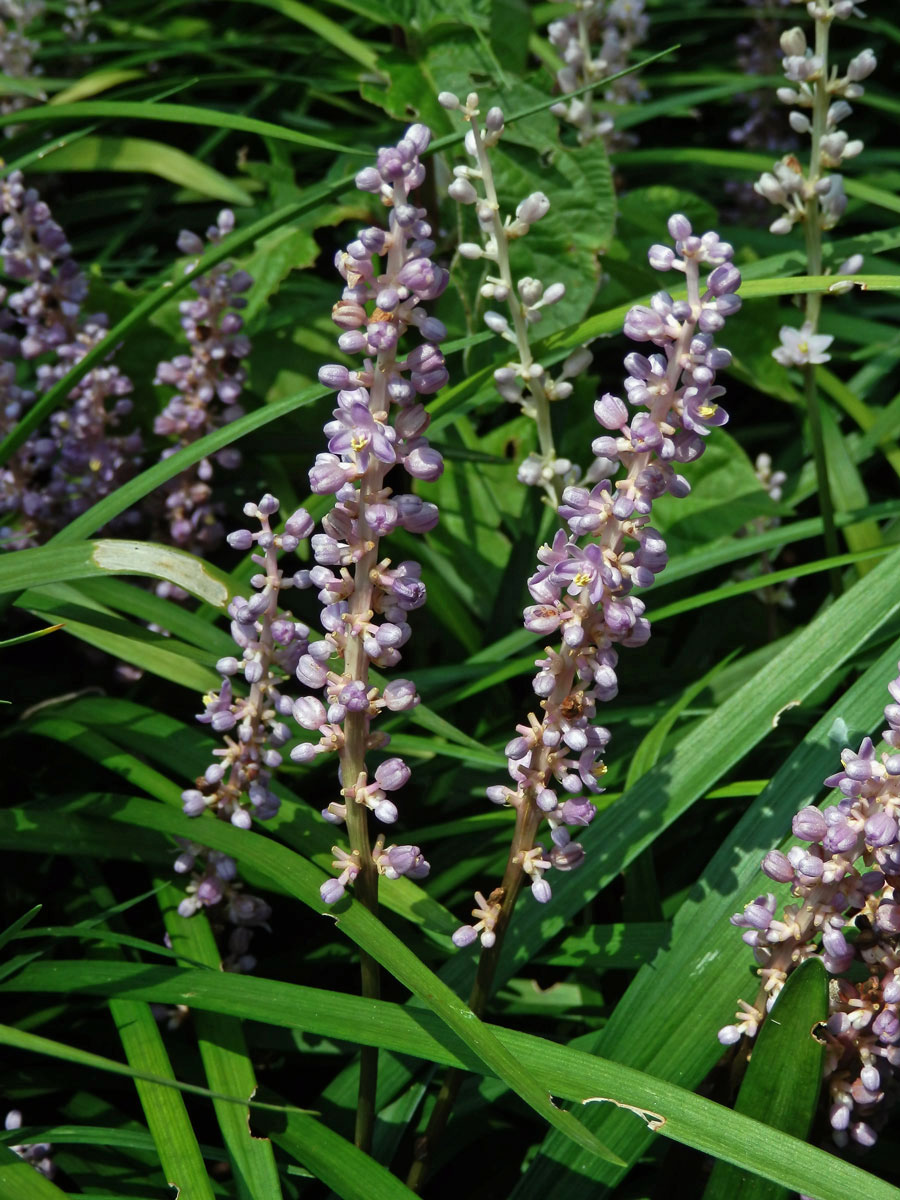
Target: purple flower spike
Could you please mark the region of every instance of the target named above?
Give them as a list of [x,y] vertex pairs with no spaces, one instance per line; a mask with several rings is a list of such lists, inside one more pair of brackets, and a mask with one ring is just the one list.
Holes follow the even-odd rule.
[[[699,458],[710,430],[728,420],[718,402],[724,390],[714,384],[716,370],[731,360],[699,326],[705,305],[716,303],[740,284],[739,272],[729,264],[733,249],[712,233],[695,236],[686,218],[677,214],[669,221],[675,249],[653,248],[655,265],[678,268],[685,276],[689,301],[676,301],[666,292],[657,293],[650,305],[631,309],[624,330],[633,340],[655,342],[661,352],[648,357],[633,352],[626,358],[626,393],[635,413],[622,398],[607,391],[593,406],[597,421],[612,434],[595,439],[593,450],[603,460],[595,465],[592,488],[571,481],[563,487],[557,509],[562,525],[551,543],[539,549],[537,569],[527,582],[533,602],[524,611],[525,628],[544,637],[559,632],[559,645],[538,659],[533,688],[541,703],[540,715],[532,712],[505,747],[513,788],[497,785],[487,790],[490,800],[509,806],[533,830],[544,817],[549,824],[553,846],[546,858],[538,843],[524,849],[518,840],[511,864],[529,875],[533,897],[543,904],[551,900],[547,871],[577,869],[585,858],[584,848],[570,838],[569,827],[589,825],[597,809],[578,793],[600,794],[609,731],[595,724],[596,706],[616,697],[617,644],[635,648],[647,642],[651,629],[635,589],[650,587],[667,562],[665,541],[650,523],[653,504],[661,495],[686,496],[691,487],[671,465]],[[769,932],[775,909],[775,896],[762,898],[734,919],[756,946]],[[795,864],[781,853],[766,859],[773,879],[794,880]],[[723,294],[701,296],[700,269],[710,268],[714,288]],[[525,304],[536,289],[533,281],[523,281],[519,289]],[[512,382],[501,372],[501,389]],[[560,792],[571,796],[559,805]]]
[[[763,985],[761,993],[770,1008],[791,970],[811,957],[819,957],[833,979],[829,989],[830,1014],[826,1027],[826,1074],[833,1103],[829,1119],[839,1146],[850,1136],[864,1147],[873,1144],[875,1134],[866,1120],[895,1082],[888,1077],[900,1067],[900,1014],[900,959],[897,955],[897,940],[900,935],[900,906],[893,883],[900,871],[900,827],[892,753],[878,756],[873,740],[864,738],[858,752],[846,747],[841,754],[841,770],[827,778],[826,786],[840,788],[839,802],[822,809],[806,806],[793,819],[793,833],[807,845],[793,845],[786,855],[773,849],[762,862],[768,877],[792,888],[781,916],[774,895],[758,898],[731,921],[746,930],[742,937],[753,949]],[[737,1040],[730,1031],[754,1035],[763,1015],[719,1032],[724,1045]],[[891,698],[896,699],[900,687],[900,678],[890,683]]]
[[[0,435],[6,436],[35,402],[108,337],[105,314],[86,315],[81,309],[88,292],[88,279],[70,256],[73,250],[36,190],[25,186],[21,171],[13,171],[0,182],[0,257],[11,287],[0,289],[0,374]],[[4,548],[17,550],[42,543],[103,497],[122,485],[139,468],[141,434],[115,432],[131,411],[131,382],[112,362],[109,355],[82,378],[59,409],[15,452],[0,474],[0,515],[4,515]],[[28,42],[15,32],[22,19],[6,11],[3,38],[12,56],[5,59],[8,73]],[[20,370],[15,363],[46,356],[34,370]],[[0,102],[0,112],[19,106],[15,100]]]
[[[425,178],[419,157],[432,137],[426,126],[415,123],[395,146],[380,149],[375,164],[356,175],[359,189],[376,194],[388,213],[388,229],[366,226],[334,258],[346,286],[332,313],[343,354],[361,357],[355,367],[332,363],[319,369],[320,382],[337,391],[336,406],[325,428],[327,452],[319,453],[309,475],[312,491],[335,498],[317,533],[303,509],[287,520],[284,537],[310,538],[315,564],[292,577],[295,586],[316,588],[324,637],[301,647],[294,657],[295,675],[310,693],[293,702],[293,718],[314,736],[288,751],[293,762],[308,763],[328,753],[338,756],[341,797],[325,806],[325,819],[346,825],[352,847],[368,844],[363,828],[369,813],[388,825],[399,818],[393,796],[409,780],[410,771],[400,758],[387,758],[373,771],[365,762],[367,751],[382,749],[390,739],[370,726],[381,711],[406,712],[420,702],[413,682],[397,678],[381,689],[370,684],[370,666],[381,670],[396,667],[412,630],[407,616],[427,602],[419,564],[382,557],[381,542],[399,527],[412,534],[432,530],[438,519],[437,507],[416,495],[397,492],[394,474],[388,487],[386,475],[400,464],[413,479],[436,480],[443,468],[442,458],[425,438],[430,417],[419,397],[433,395],[449,377],[437,343],[447,335],[444,325],[426,312],[425,304],[439,296],[448,283],[448,272],[430,258],[436,249],[424,210],[416,206],[413,194]],[[429,868],[418,847],[387,847],[378,839],[370,862],[359,849],[334,852],[342,892],[362,870],[390,878],[424,878]],[[415,329],[422,342],[404,348],[404,338]],[[322,898],[337,895],[337,887],[328,887]]]

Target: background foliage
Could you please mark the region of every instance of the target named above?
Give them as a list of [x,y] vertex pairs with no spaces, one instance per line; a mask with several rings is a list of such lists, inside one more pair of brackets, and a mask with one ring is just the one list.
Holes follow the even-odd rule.
[[[876,730],[900,650],[898,299],[900,150],[895,146],[897,27],[889,4],[840,26],[842,57],[871,44],[880,61],[853,118],[867,146],[846,179],[850,203],[826,265],[862,251],[869,288],[825,299],[821,329],[835,335],[831,363],[820,368],[845,596],[831,602],[798,377],[770,357],[780,324],[796,322],[790,296],[828,283],[806,279],[798,240],[774,237],[745,186],[777,156],[729,140],[753,93],[776,82],[737,71],[735,41],[754,13],[695,0],[649,3],[645,102],[624,107],[617,126],[640,140],[608,157],[600,142],[581,148],[548,110],[515,120],[553,95],[553,57],[544,30],[559,8],[511,0],[306,4],[277,0],[190,6],[114,1],[89,17],[94,39],[72,46],[57,3],[34,25],[41,86],[3,76],[1,93],[30,100],[4,117],[6,164],[41,189],[90,278],[90,308],[108,312],[146,443],[143,471],[43,546],[0,557],[7,639],[61,623],[63,630],[4,648],[4,911],[1,975],[5,1106],[22,1110],[28,1130],[5,1139],[53,1142],[58,1173],[52,1184],[0,1147],[0,1195],[17,1200],[56,1196],[193,1197],[398,1197],[444,1065],[469,1072],[426,1193],[516,1198],[686,1196],[724,1195],[737,1176],[818,1197],[897,1196],[896,1135],[889,1124],[870,1153],[836,1158],[813,1094],[805,1127],[786,1109],[731,1112],[738,1068],[715,1039],[739,997],[755,993],[751,956],[727,918],[764,889],[757,865],[803,805],[818,803],[841,748]],[[429,122],[438,138],[425,195],[447,265],[467,217],[445,194],[461,136],[436,94],[473,89],[505,110],[509,132],[495,158],[498,187],[509,208],[532,189],[551,197],[551,214],[514,252],[514,270],[568,286],[537,332],[546,363],[593,337],[594,366],[555,418],[559,452],[583,461],[594,433],[593,396],[620,387],[624,310],[660,284],[645,258],[674,210],[734,243],[745,280],[743,312],[728,325],[730,426],[714,432],[687,501],[660,501],[655,516],[672,561],[648,600],[654,639],[622,665],[620,695],[601,715],[613,734],[601,812],[583,838],[589,862],[556,884],[551,905],[521,904],[505,949],[489,1025],[464,1016],[475,960],[449,943],[477,885],[503,871],[511,817],[485,804],[484,787],[505,778],[504,746],[530,704],[535,641],[519,624],[535,550],[552,530],[551,513],[516,481],[516,465],[534,446],[533,424],[498,399],[490,376],[507,354],[482,328],[476,265],[459,260],[437,313],[450,329],[450,384],[431,402],[431,437],[448,461],[443,478],[418,490],[441,507],[442,521],[419,548],[431,599],[408,650],[423,706],[390,719],[393,747],[415,767],[401,833],[427,851],[432,876],[383,888],[380,922],[353,902],[325,921],[319,894],[334,835],[317,814],[334,794],[333,768],[285,768],[279,817],[249,833],[181,815],[180,793],[207,764],[214,740],[192,719],[230,643],[222,613],[247,571],[227,547],[205,564],[137,541],[113,551],[101,530],[202,452],[237,443],[243,466],[216,478],[234,528],[244,503],[272,490],[286,511],[308,502],[307,475],[333,403],[315,376],[335,355],[330,310],[339,293],[331,257],[378,208],[353,188],[352,175],[414,120]],[[166,395],[153,381],[156,363],[175,354],[184,263],[174,246],[180,228],[203,229],[226,204],[238,225],[220,253],[250,272],[247,415],[164,463],[151,425]],[[272,903],[271,930],[256,934],[252,975],[221,972],[215,916],[177,917],[173,837],[195,837],[238,858],[243,879]],[[351,1146],[360,1043],[382,1048],[373,1158]],[[549,1125],[528,1106],[534,1090],[556,1096],[627,1165],[613,1166]],[[760,555],[795,580],[791,609],[759,601]],[[386,968],[383,1001],[358,998],[357,946]],[[815,1080],[821,1065],[781,1042],[770,1070]],[[778,503],[758,483],[752,460],[763,450],[788,477]],[[195,597],[182,608],[148,590],[140,575],[177,582]],[[823,985],[815,979],[792,1002],[813,1013]],[[63,402],[72,380],[47,395],[34,422]]]

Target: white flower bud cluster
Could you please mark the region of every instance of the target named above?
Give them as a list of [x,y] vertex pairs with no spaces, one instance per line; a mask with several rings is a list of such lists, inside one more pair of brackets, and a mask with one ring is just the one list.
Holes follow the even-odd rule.
[[[841,174],[828,174],[838,171],[844,162],[859,155],[864,147],[861,139],[851,139],[838,126],[853,112],[849,100],[859,98],[864,92],[861,81],[874,71],[877,59],[869,48],[852,58],[844,75],[828,65],[827,40],[817,38],[817,48],[826,47],[826,53],[815,53],[808,45],[804,30],[796,26],[781,34],[782,66],[788,85],[777,90],[779,101],[793,107],[788,121],[795,133],[811,136],[811,158],[809,172],[805,173],[795,155],[788,155],[774,165],[772,172],[765,172],[754,186],[756,192],[786,212],[770,224],[770,232],[786,235],[798,222],[808,218],[811,201],[816,201],[820,228],[827,231],[835,226],[845,210],[847,201]],[[814,0],[806,7],[813,18],[828,25],[835,18],[845,18],[855,11],[852,3],[823,3]]]
[[[470,124],[464,144],[474,162],[454,166],[454,178],[447,191],[460,204],[473,207],[483,240],[460,243],[459,256],[473,261],[484,260],[487,268],[479,289],[482,300],[507,305],[508,313],[489,308],[483,315],[488,328],[516,348],[516,358],[495,371],[494,378],[501,397],[520,406],[524,413],[549,430],[549,420],[540,416],[549,401],[566,399],[572,392],[571,380],[590,365],[590,353],[582,349],[569,356],[555,380],[533,357],[529,343],[528,327],[541,321],[544,309],[558,303],[565,296],[565,285],[559,281],[548,284],[528,275],[514,282],[509,257],[509,244],[523,237],[550,211],[550,199],[543,193],[535,190],[518,203],[514,214],[502,215],[487,151],[498,143],[504,129],[504,117],[500,108],[491,107],[480,125],[477,93],[470,93],[464,102],[450,92],[440,93],[439,102],[450,111],[458,111]],[[563,487],[578,480],[580,472],[567,460],[559,459],[551,445],[542,443],[540,454],[530,456],[520,469],[519,481],[541,485],[555,502]]]
[[[557,86],[563,94],[569,96],[593,83],[598,83],[627,68],[632,49],[646,38],[649,22],[644,10],[644,0],[577,0],[569,16],[552,22],[548,28],[548,38],[564,63],[556,74]],[[581,145],[603,138],[609,148],[633,144],[635,139],[616,133],[614,118],[608,111],[597,111],[594,106],[595,92],[590,90],[553,106],[553,113],[576,127],[578,140]],[[601,90],[604,107],[637,102],[645,98],[646,92],[635,73],[607,83]]]

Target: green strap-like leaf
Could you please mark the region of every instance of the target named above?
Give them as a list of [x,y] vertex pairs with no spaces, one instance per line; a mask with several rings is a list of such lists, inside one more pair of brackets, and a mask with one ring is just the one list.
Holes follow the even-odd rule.
[[[538,1084],[553,1094],[577,1103],[605,1099],[610,1107],[627,1104],[632,1110],[623,1115],[639,1129],[663,1120],[656,1133],[739,1165],[742,1169],[827,1200],[847,1200],[847,1196],[865,1196],[870,1200],[897,1200],[898,1190],[855,1166],[796,1139],[782,1129],[769,1127],[670,1083],[612,1061],[515,1030],[490,1025],[490,1030],[511,1054],[528,1066]],[[166,1003],[190,1002],[196,1011],[224,1012],[329,1037],[386,1048],[438,1064],[485,1073],[485,1063],[434,1015],[386,1002],[250,977],[136,964],[113,964],[110,975],[104,978],[104,962],[68,961],[28,965],[16,979],[0,986],[0,992],[65,992],[67,987],[97,996],[114,987],[118,994]]]
[[104,101],[88,100],[69,104],[50,104],[18,111],[0,116],[0,126],[30,124],[45,122],[55,126],[67,120],[80,121],[87,118],[120,119],[145,121],[149,120],[237,131],[294,143],[312,149],[324,150],[340,154],[350,154],[374,157],[374,151],[354,146],[346,146],[266,121],[237,114],[185,105],[128,101]]
[[[592,1036],[587,1048],[689,1087],[697,1087],[722,1054],[715,1031],[732,1019],[739,997],[755,999],[758,982],[753,974],[752,957],[728,919],[771,884],[760,874],[759,861],[774,846],[789,847],[791,817],[802,807],[817,802],[823,778],[832,771],[850,730],[875,729],[900,652],[900,642],[894,642],[850,689],[842,690],[837,704],[817,722],[726,839],[675,916],[670,941],[637,975],[600,1034]],[[732,761],[725,744],[740,739],[738,758],[742,756],[760,705],[770,705],[775,714],[783,702],[780,695],[782,669],[792,670],[798,699],[807,691],[806,672],[812,667],[810,646],[795,639],[787,651],[767,664],[763,671],[685,739],[684,753],[695,755],[698,770],[719,777]],[[809,627],[801,637],[818,630],[823,635],[822,656],[832,658],[832,668],[883,623],[886,611],[896,610],[895,595],[881,608],[877,568]],[[557,1192],[555,1165],[564,1144],[552,1135],[514,1192],[515,1200],[594,1200],[615,1186],[622,1174],[604,1167],[587,1169]],[[693,771],[673,772],[668,784],[663,771],[652,772],[608,812],[626,818],[639,804],[650,821],[648,783],[669,789],[675,801]],[[588,1119],[633,1163],[647,1146],[647,1134],[632,1124],[598,1111]],[[526,910],[523,922],[512,933],[534,938]],[[811,1178],[802,1190],[819,1196]],[[860,630],[859,619],[872,621],[872,629]],[[653,1021],[641,1021],[638,1015],[653,1010]],[[614,854],[627,857],[631,851],[620,846]],[[567,898],[554,888],[554,904]]]
[[[821,1088],[825,1043],[815,1035],[815,1026],[828,1016],[828,982],[822,959],[814,958],[801,964],[789,977],[757,1036],[735,1106],[736,1111],[803,1140],[809,1133]],[[732,1200],[737,1195],[743,1200],[787,1200],[788,1190],[721,1160],[715,1166],[704,1194],[704,1200]]]
[[323,13],[297,0],[248,0],[270,9],[298,23],[318,37],[384,80],[387,79],[378,68],[378,55],[368,44],[355,37],[345,26],[333,21]]
[[86,136],[56,151],[32,165],[31,174],[43,170],[55,172],[86,172],[107,171],[121,173],[148,173],[208,197],[233,205],[246,206],[253,202],[245,189],[215,169],[177,148],[158,141],[134,137]]
[[[237,1018],[209,1012],[196,1012],[194,1022],[207,1080],[213,1092],[246,1097],[248,1102],[255,1095],[257,1086],[241,1023]],[[271,1142],[252,1135],[248,1121],[248,1110],[222,1100],[213,1100],[215,1112],[231,1161],[240,1200],[280,1200],[282,1194]],[[159,893],[159,900],[174,949],[180,951],[212,968],[220,968],[219,954],[207,920],[202,913],[190,920],[179,917],[176,910],[181,894],[170,884]]]
[[29,587],[75,579],[121,574],[146,576],[174,583],[219,609],[224,609],[231,595],[228,577],[216,568],[190,553],[160,544],[119,539],[102,539],[67,547],[51,545],[11,552],[0,556],[0,593],[20,592]]
[[[178,1090],[135,1077],[135,1084],[162,1168],[169,1185],[178,1188],[178,1196],[196,1196],[198,1200],[214,1200],[213,1189],[182,1096]],[[155,1018],[147,1004],[120,998],[110,997],[110,1010],[129,1064],[144,1075],[154,1075],[176,1080]]]
[[[543,1088],[536,1084],[529,1069],[508,1052],[451,989],[441,982],[403,941],[387,929],[362,905],[347,898],[331,909],[323,905],[318,891],[326,876],[303,857],[260,835],[245,832],[234,841],[235,828],[217,820],[194,821],[164,805],[134,799],[126,801],[112,817],[191,839],[198,838],[214,849],[222,849],[253,866],[260,875],[271,877],[279,887],[319,912],[336,916],[339,928],[384,966],[452,1029],[498,1076],[546,1120],[591,1155],[607,1156],[606,1148],[569,1113],[557,1108]],[[149,779],[158,774],[136,763],[131,775],[136,779],[146,773]]]
[[65,1200],[66,1194],[38,1171],[28,1162],[20,1158],[5,1146],[0,1146],[0,1200]]

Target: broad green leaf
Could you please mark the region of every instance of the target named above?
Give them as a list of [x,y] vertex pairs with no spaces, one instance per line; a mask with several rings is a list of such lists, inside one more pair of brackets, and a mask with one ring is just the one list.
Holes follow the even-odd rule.
[[[169,1185],[178,1189],[178,1196],[196,1196],[198,1200],[213,1200],[214,1193],[181,1094],[176,1089],[157,1085],[141,1078],[135,1078],[135,1084],[160,1162]],[[156,1020],[147,1004],[110,996],[109,1006],[129,1064],[144,1075],[153,1075],[176,1079]]]
[[[621,1064],[512,1029],[490,1025],[491,1031],[510,1053],[530,1066],[540,1086],[563,1098],[582,1104],[605,1096],[609,1105],[629,1105],[628,1121],[647,1134],[647,1122],[663,1119],[658,1134],[737,1163],[741,1167],[826,1200],[845,1200],[848,1195],[866,1195],[875,1200],[895,1200],[897,1190],[855,1166],[799,1141],[779,1128],[771,1128],[663,1080]],[[427,1061],[484,1073],[485,1067],[476,1055],[433,1014],[385,1002],[246,976],[120,963],[112,964],[110,978],[104,978],[103,964],[76,961],[29,965],[15,980],[0,986],[2,992],[64,991],[69,983],[74,990],[100,996],[113,984],[120,995],[166,1003],[190,1002],[198,1010],[250,1016],[254,1019],[413,1055]],[[0,1042],[7,1036],[0,1026]]]
[[[804,1140],[808,1136],[821,1090],[825,1045],[814,1029],[828,1017],[828,980],[822,959],[814,958],[801,964],[789,977],[755,1040],[747,1070],[734,1106],[736,1111]],[[769,1180],[752,1177],[738,1167],[720,1161],[715,1166],[704,1194],[704,1200],[731,1200],[735,1195],[744,1200],[787,1200],[788,1191]]]
[[[248,1102],[255,1096],[257,1085],[241,1024],[236,1018],[208,1012],[197,1012],[194,1020],[200,1052],[210,1089],[217,1094],[245,1096]],[[215,1112],[230,1158],[237,1186],[239,1200],[280,1200],[282,1194],[270,1141],[253,1136],[249,1126],[249,1111],[223,1100],[213,1100]],[[173,948],[214,969],[220,968],[220,958],[207,918],[185,920],[176,913],[181,896],[172,884],[158,896]]]
[[219,172],[175,147],[156,141],[134,137],[86,136],[77,141],[57,149],[50,156],[30,166],[31,173],[43,170],[55,172],[88,172],[149,173],[208,197],[233,205],[245,206],[253,202],[245,189]]
[[258,239],[251,254],[241,259],[240,266],[252,276],[254,283],[246,297],[246,307],[243,311],[244,323],[251,328],[259,313],[266,311],[279,288],[292,272],[312,265],[319,254],[319,248],[312,229],[300,222],[287,224]]
[[160,544],[114,539],[101,539],[68,547],[49,544],[38,548],[15,551],[0,556],[0,593],[19,592],[38,585],[110,574],[142,575],[174,583],[218,608],[223,610],[231,596],[226,575],[203,560],[187,552]]
[[[602,1032],[583,1040],[585,1050],[614,1055],[617,1060],[688,1087],[697,1087],[722,1053],[715,1031],[728,1021],[740,996],[753,1000],[757,989],[749,952],[728,919],[758,894],[764,883],[758,864],[772,846],[790,846],[790,821],[795,812],[818,799],[822,779],[833,770],[841,749],[859,731],[875,729],[900,652],[900,642],[895,642],[816,724],[727,837],[673,920],[671,942],[640,970]],[[809,643],[793,656],[794,644],[686,739],[684,750],[710,760],[724,753],[723,742],[759,740],[760,734],[746,736],[747,723],[755,724],[761,710],[777,714],[783,703],[782,674],[793,667],[798,701],[808,689]],[[564,1144],[550,1134],[541,1153],[514,1192],[515,1200],[551,1196],[574,1200],[593,1200],[617,1183],[622,1173],[578,1162],[564,1190],[557,1190],[553,1164]],[[842,657],[868,635],[857,626],[864,592],[877,604],[877,584],[872,581],[889,565],[884,563],[809,627],[824,634],[823,654]],[[622,1118],[596,1112],[587,1117],[633,1163],[647,1145],[647,1133]],[[622,804],[651,804],[648,784],[661,783],[659,768],[623,797]],[[535,937],[526,909],[512,929],[513,936]],[[822,1177],[797,1190],[820,1196]],[[669,787],[676,795],[682,790],[673,764]],[[653,1011],[653,1021],[639,1020],[635,1014]],[[842,621],[856,609],[855,628]],[[616,858],[630,857],[631,849],[613,851]],[[720,774],[729,764],[718,762],[711,773]],[[611,818],[621,811],[621,803],[603,815]],[[884,608],[874,618],[878,625],[885,620]],[[554,890],[554,905],[561,899],[558,885]]]

